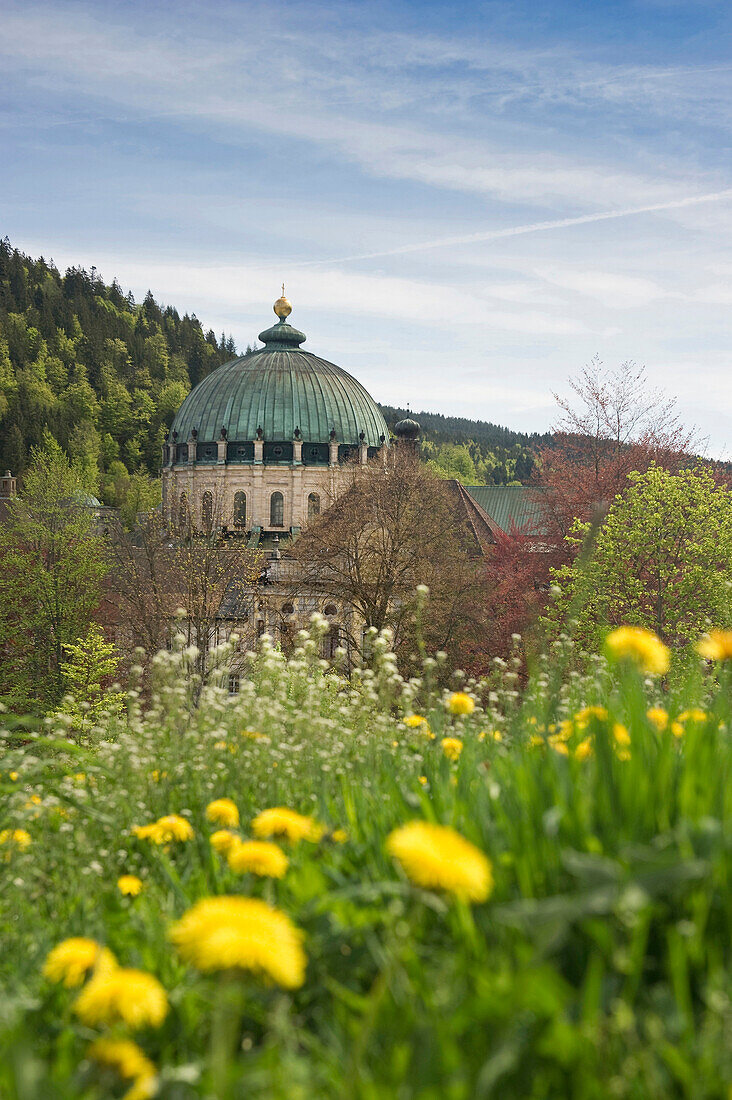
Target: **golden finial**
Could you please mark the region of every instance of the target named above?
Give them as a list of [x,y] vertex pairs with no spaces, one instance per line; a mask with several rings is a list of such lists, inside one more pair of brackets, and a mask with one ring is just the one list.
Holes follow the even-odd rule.
[[280,319],[281,321],[285,321],[292,311],[292,307],[290,302],[285,296],[285,285],[283,282],[282,287],[282,295],[274,304],[273,309],[275,313]]

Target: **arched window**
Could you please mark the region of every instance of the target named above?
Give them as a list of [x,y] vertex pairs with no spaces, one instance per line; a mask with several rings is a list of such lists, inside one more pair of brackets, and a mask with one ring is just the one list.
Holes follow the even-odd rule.
[[246,495],[243,491],[235,492],[234,499],[234,525],[238,527],[245,527],[247,515],[246,499]]
[[313,492],[308,495],[307,510],[308,519],[318,516],[320,513],[320,496],[316,493]]
[[202,520],[202,526],[205,531],[210,531],[213,520],[213,496],[212,492],[207,490],[202,494],[202,508],[201,512]]
[[178,525],[181,530],[186,529],[188,513],[187,502],[187,497],[185,493],[182,493],[179,501],[178,512]]
[[270,526],[275,527],[284,525],[284,500],[282,492],[275,492],[271,495],[270,506]]
[[342,643],[341,628],[338,624],[331,623],[329,632],[325,636],[322,643],[322,655],[327,660],[333,660],[336,656],[336,651]]

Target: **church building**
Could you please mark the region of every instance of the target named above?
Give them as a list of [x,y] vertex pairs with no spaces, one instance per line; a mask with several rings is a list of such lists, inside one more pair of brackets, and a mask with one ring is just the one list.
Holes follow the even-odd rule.
[[[283,644],[317,610],[331,623],[323,655],[330,658],[341,641],[358,637],[360,629],[352,608],[332,597],[321,603],[314,593],[299,591],[286,548],[308,522],[326,510],[352,481],[354,468],[375,461],[386,465],[394,445],[416,449],[421,427],[410,417],[396,424],[392,441],[379,406],[357,380],[340,367],[301,348],[307,337],[287,321],[293,309],[284,294],[273,305],[278,322],[258,335],[264,346],[217,368],[192,390],[177,412],[162,451],[162,514],[171,532],[213,534],[225,545],[241,545],[264,553],[264,565],[256,591],[230,593],[220,606],[217,636],[222,641],[233,629],[248,642],[265,631]],[[477,554],[481,556],[495,539],[498,527],[458,482],[447,483],[458,522],[465,524]]]

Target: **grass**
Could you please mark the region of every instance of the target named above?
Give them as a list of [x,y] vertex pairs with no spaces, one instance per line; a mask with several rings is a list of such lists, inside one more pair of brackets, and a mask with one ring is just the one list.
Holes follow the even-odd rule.
[[[373,664],[347,678],[324,671],[316,625],[289,662],[264,642],[236,699],[214,684],[191,707],[185,652],[159,655],[152,699],[131,693],[125,725],[96,730],[91,744],[77,746],[50,729],[22,742],[10,731],[2,767],[0,829],[26,828],[33,841],[26,850],[3,845],[0,914],[0,1095],[8,1100],[121,1097],[131,1085],[86,1058],[91,1041],[109,1031],[83,1025],[71,1010],[76,994],[41,976],[46,953],[66,936],[87,935],[112,949],[120,964],[153,973],[166,989],[171,1007],[163,1025],[134,1035],[157,1069],[157,1095],[167,1100],[207,1097],[461,1100],[465,1098],[726,1098],[732,1081],[732,984],[730,980],[730,683],[713,680],[698,661],[686,661],[664,685],[595,661],[588,675],[568,671],[568,641],[560,639],[520,694],[513,665],[497,663],[489,682],[463,684],[478,705],[471,715],[453,716],[429,660],[421,680],[403,682],[384,638],[377,639]],[[169,926],[198,900],[219,893],[263,898],[287,914],[304,933],[308,965],[303,987],[288,992],[236,971],[202,975],[182,961],[169,940]],[[384,850],[388,833],[413,818],[450,825],[489,857],[495,885],[487,902],[476,904],[414,886]],[[234,874],[210,846],[206,804],[222,796],[236,801],[245,838],[256,813],[284,805],[315,818],[327,828],[320,842],[282,843],[291,865],[280,880]],[[135,838],[131,829],[174,811],[192,823],[194,839],[161,847]],[[144,888],[136,898],[122,897],[115,882],[125,872],[140,876]],[[449,761],[439,743],[447,735],[463,740],[459,761]],[[647,717],[648,708],[662,705],[670,717],[663,731]],[[414,712],[425,716],[434,737],[401,721]],[[588,704],[606,709],[586,716]]]

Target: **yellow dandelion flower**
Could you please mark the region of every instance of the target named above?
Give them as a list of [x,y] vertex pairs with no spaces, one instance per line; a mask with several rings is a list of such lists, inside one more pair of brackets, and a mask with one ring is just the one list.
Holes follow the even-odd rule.
[[[568,742],[575,732],[572,719],[565,719],[560,723],[556,733],[549,739],[552,744],[556,742]],[[551,730],[557,727],[550,727]]]
[[167,995],[162,985],[153,975],[136,969],[116,968],[104,973],[95,974],[79,995],[73,1008],[83,1022],[91,1026],[108,1025],[123,1023],[134,1029],[149,1025],[155,1027],[160,1026],[168,1011]]
[[99,1064],[115,1069],[123,1079],[155,1078],[155,1067],[136,1043],[128,1039],[117,1039],[103,1038],[93,1042],[88,1051],[88,1057]]
[[596,705],[591,705],[583,708],[575,714],[573,720],[576,728],[580,731],[585,730],[593,719],[600,721],[607,721],[608,717],[608,711],[604,706]]
[[449,737],[441,739],[441,746],[444,754],[451,762],[457,762],[463,750],[463,742],[460,738]]
[[631,758],[631,754],[629,750],[622,748],[617,750],[617,759],[623,762],[628,762]]
[[615,661],[628,661],[634,664],[642,671],[650,674],[663,675],[668,671],[670,664],[669,650],[654,633],[644,628],[633,626],[622,626],[612,631],[605,640],[605,646],[608,656]]
[[569,755],[569,749],[567,743],[567,739],[561,732],[548,737],[548,743],[554,751],[562,755],[567,756]]
[[249,971],[286,989],[297,989],[304,983],[306,959],[302,944],[303,934],[285,914],[258,899],[233,896],[204,898],[195,904],[171,929],[170,937],[184,960],[205,972],[236,968]]
[[666,710],[660,707],[654,707],[647,709],[646,716],[650,723],[660,732],[664,731],[668,727],[669,716]]
[[124,1093],[122,1100],[150,1100],[157,1095],[158,1089],[158,1081],[156,1075],[144,1075],[135,1079],[130,1089]]
[[614,723],[613,728],[613,736],[616,744],[623,747],[627,747],[631,742],[631,738],[628,730],[622,723]]
[[154,782],[159,783],[164,779],[168,777],[168,772],[154,769],[151,774]]
[[412,714],[403,718],[403,724],[409,728],[418,728],[427,724],[427,720],[422,716],[416,714]]
[[697,643],[696,650],[703,657],[709,660],[722,661],[732,659],[732,631],[712,630]]
[[0,831],[0,845],[7,845],[10,847],[16,848],[21,851],[26,851],[33,841],[30,834],[27,830],[20,828],[15,829],[7,829]]
[[706,712],[699,708],[692,708],[681,712],[678,716],[678,720],[683,723],[691,722],[694,723],[705,723],[708,717]]
[[388,853],[398,861],[408,878],[416,885],[424,888],[442,890],[469,901],[481,902],[486,900],[492,889],[493,883],[491,863],[482,852],[451,828],[416,820],[391,832],[386,843]]
[[238,827],[240,819],[238,808],[231,798],[219,798],[209,803],[206,808],[206,817],[210,822],[227,827]]
[[348,842],[348,833],[343,828],[338,828],[333,831],[331,835],[334,842],[342,844]]
[[63,984],[68,988],[81,985],[90,970],[105,974],[116,967],[116,959],[112,952],[92,939],[83,937],[72,937],[61,942],[48,953],[43,969],[43,976],[52,981]]
[[475,710],[475,702],[467,693],[461,692],[453,692],[448,700],[448,708],[453,715],[469,715]]
[[671,731],[675,737],[679,738],[684,735],[688,723],[697,724],[703,723],[707,720],[708,716],[706,712],[698,708],[693,708],[681,712],[671,724]]
[[545,746],[545,742],[544,738],[536,734],[532,734],[529,740],[529,744],[533,747],[541,747]]
[[399,743],[397,740],[393,740],[391,743],[392,747],[396,748],[399,747]]
[[252,830],[257,838],[267,838],[273,836],[283,836],[292,841],[297,841],[305,839],[315,842],[320,840],[325,830],[323,826],[318,823],[311,817],[300,814],[285,807],[274,807],[260,812],[252,821]]
[[148,825],[133,827],[133,832],[138,839],[147,839],[158,845],[166,844],[172,841],[186,841],[192,838],[194,834],[191,824],[182,816],[175,814],[169,814]]
[[229,830],[223,829],[215,832],[211,835],[210,840],[211,845],[218,854],[225,855],[239,839],[234,833]]
[[251,872],[261,877],[283,878],[290,862],[282,849],[272,842],[263,840],[242,841],[236,838],[234,844],[230,846],[226,854],[229,867],[237,873]]
[[128,896],[135,897],[141,892],[143,884],[140,878],[131,874],[124,874],[117,879],[117,887],[123,895]]
[[224,750],[228,749],[228,742],[224,740],[220,740],[214,743],[214,748],[218,750]]
[[82,783],[86,781],[86,773],[80,772],[78,773],[74,773],[73,777],[74,781]]
[[589,737],[582,740],[575,748],[574,753],[575,758],[581,761],[586,759],[592,755],[593,749],[592,741]]
[[423,787],[428,785],[428,780],[426,776],[422,775],[418,777],[418,781]]
[[269,738],[265,735],[259,732],[251,730],[243,730],[240,735],[245,738],[257,741],[264,741],[268,742]]

